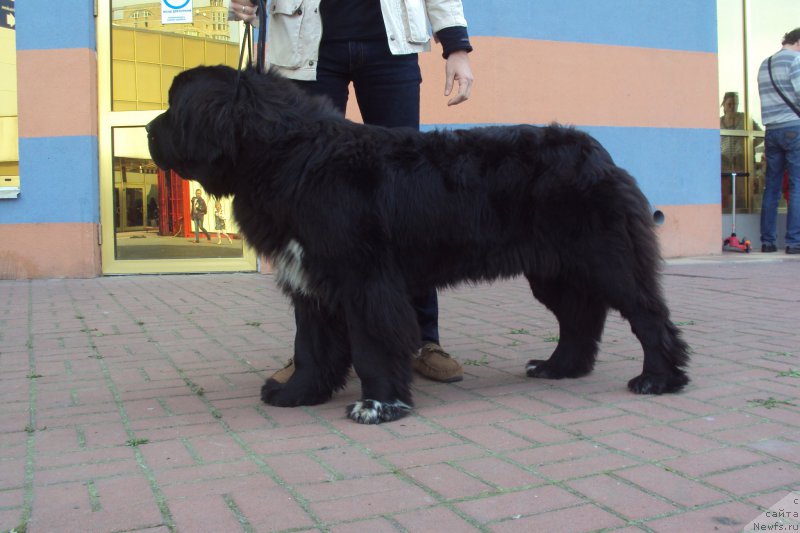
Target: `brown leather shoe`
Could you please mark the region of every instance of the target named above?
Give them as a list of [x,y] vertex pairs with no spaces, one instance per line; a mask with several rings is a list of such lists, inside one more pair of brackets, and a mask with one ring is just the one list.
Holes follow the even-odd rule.
[[412,362],[413,369],[423,376],[433,380],[448,383],[456,382],[463,380],[463,369],[461,365],[446,352],[437,343],[428,343],[422,347],[419,354],[413,357]]
[[[290,358],[282,369],[278,370],[268,379],[273,380],[281,384],[285,384],[291,378],[294,373],[295,369],[293,358]],[[352,366],[349,369],[347,379],[355,379],[357,376]]]
[[290,358],[285,366],[281,369],[275,372],[269,379],[273,380],[281,384],[285,384],[291,378],[293,374],[295,369],[294,365],[293,358]]

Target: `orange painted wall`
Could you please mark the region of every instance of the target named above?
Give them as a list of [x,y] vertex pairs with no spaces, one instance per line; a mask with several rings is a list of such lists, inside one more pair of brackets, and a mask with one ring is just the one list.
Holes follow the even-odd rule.
[[721,246],[722,222],[718,203],[706,205],[691,205],[657,206],[665,215],[664,223],[657,230],[662,255],[667,258],[720,254]]
[[[444,90],[445,82],[444,61],[437,51],[419,55],[423,75],[421,112],[423,124],[512,124],[521,123],[546,124],[554,121],[581,126],[602,126],[718,129],[719,121],[716,87],[717,54],[708,53],[496,37],[473,37],[475,51],[469,54],[475,81],[470,101],[448,108]],[[351,96],[347,115],[358,120],[357,108]],[[698,91],[698,81],[707,80],[714,90]]]
[[0,279],[69,278],[91,278],[100,274],[101,258],[97,235],[97,225],[90,223],[54,223],[52,224],[16,224],[3,228],[3,245],[0,249]]
[[[11,208],[31,204],[24,211],[28,213],[57,208],[38,205],[39,182],[29,181],[50,179],[75,184],[71,189],[79,198],[72,199],[65,195],[63,202],[95,201],[97,194],[96,162],[92,165],[93,172],[86,172],[86,164],[78,168],[65,166],[61,159],[78,156],[96,158],[96,150],[82,154],[50,154],[28,149],[31,144],[45,142],[49,139],[62,139],[66,146],[86,147],[84,139],[96,138],[98,130],[97,70],[96,52],[85,48],[18,50],[17,55],[20,157],[22,200],[4,200]],[[0,248],[0,279],[52,278],[57,277],[81,278],[98,276],[102,273],[97,221],[65,221],[3,224],[3,242]],[[48,160],[52,170],[42,177],[26,170],[33,168],[42,168]]]
[[21,138],[60,136],[96,136],[98,128],[97,63],[95,51],[87,49],[63,49],[59,50],[20,50],[17,55],[19,93],[19,134]]

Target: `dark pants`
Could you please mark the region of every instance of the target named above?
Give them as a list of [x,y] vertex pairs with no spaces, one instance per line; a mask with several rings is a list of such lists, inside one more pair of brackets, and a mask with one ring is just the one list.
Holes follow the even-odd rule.
[[204,216],[192,216],[195,226],[196,242],[199,242],[199,237],[201,230],[205,235],[208,240],[211,239],[209,234],[203,225]]
[[788,172],[789,186],[789,195],[787,204],[787,225],[785,237],[785,245],[791,249],[800,248],[800,127],[792,126],[784,128],[768,127],[765,134],[765,155],[767,163],[766,178],[766,185],[762,199],[761,222],[761,241],[765,244],[775,244],[777,239],[777,213],[784,177],[784,172]]
[[[325,42],[321,43],[317,71],[317,80],[296,82],[309,93],[328,96],[344,115],[349,94],[349,84],[352,82],[360,112],[365,123],[389,127],[407,127],[419,129],[420,113],[420,93],[421,75],[416,54],[393,56],[384,40],[375,41]],[[411,297],[421,332],[421,343],[432,342],[439,343],[438,320],[438,302],[436,290],[434,289],[424,294]]]

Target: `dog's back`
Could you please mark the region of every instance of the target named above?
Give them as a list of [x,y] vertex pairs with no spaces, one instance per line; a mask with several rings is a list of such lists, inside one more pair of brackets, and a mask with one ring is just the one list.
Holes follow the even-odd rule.
[[[568,263],[573,270],[595,269],[593,257],[600,261],[606,248],[628,248],[619,252],[636,256],[650,268],[658,263],[658,251],[648,203],[630,174],[615,165],[606,150],[592,137],[575,129],[556,126],[540,127],[525,126],[493,127],[423,133],[412,151],[403,149],[402,176],[386,179],[393,202],[380,202],[393,246],[403,251],[398,259],[407,271],[409,283],[449,285],[463,281],[479,281],[531,272],[556,273]],[[385,160],[391,168],[385,172],[397,174],[397,154],[389,153]]]

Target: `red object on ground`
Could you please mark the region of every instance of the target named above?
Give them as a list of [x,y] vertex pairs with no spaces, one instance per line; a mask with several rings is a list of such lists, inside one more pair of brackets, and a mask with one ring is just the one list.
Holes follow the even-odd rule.
[[723,251],[732,251],[739,252],[750,253],[751,249],[751,242],[746,239],[741,242],[734,232],[730,237],[726,238],[723,242]]

